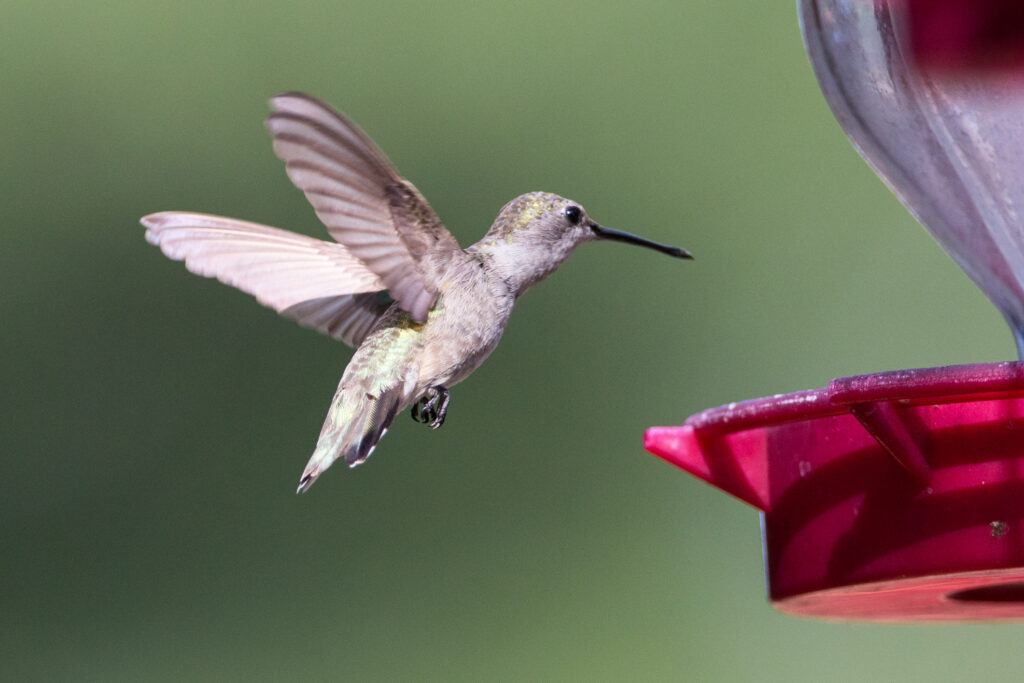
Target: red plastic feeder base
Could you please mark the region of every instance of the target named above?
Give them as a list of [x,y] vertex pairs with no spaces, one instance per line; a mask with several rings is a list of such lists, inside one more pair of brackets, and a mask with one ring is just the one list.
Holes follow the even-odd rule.
[[680,427],[653,427],[645,434],[645,447],[652,453],[762,510],[770,600],[781,611],[812,617],[884,621],[1024,619],[1024,362],[1003,363],[901,371],[833,380],[826,388],[731,404],[696,414]]

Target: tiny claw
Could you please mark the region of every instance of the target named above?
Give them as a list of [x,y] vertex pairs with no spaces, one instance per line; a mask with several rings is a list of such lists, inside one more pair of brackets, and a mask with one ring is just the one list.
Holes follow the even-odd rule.
[[422,397],[412,405],[411,416],[414,421],[425,424],[432,429],[437,429],[444,423],[450,399],[450,392],[444,387],[440,385],[429,387]]

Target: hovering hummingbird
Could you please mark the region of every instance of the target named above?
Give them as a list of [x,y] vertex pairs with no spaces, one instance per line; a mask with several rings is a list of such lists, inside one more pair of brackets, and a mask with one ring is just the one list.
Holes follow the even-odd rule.
[[217,279],[253,295],[261,304],[357,349],[340,380],[314,452],[302,474],[297,491],[302,494],[339,458],[352,467],[365,462],[398,413],[412,406],[412,418],[435,429],[444,423],[449,403],[449,389],[472,373],[496,348],[518,296],[554,271],[579,244],[600,238],[644,246],[678,258],[693,258],[687,251],[596,224],[580,204],[551,193],[533,192],[516,197],[502,208],[483,239],[463,250],[418,190],[398,172],[381,150],[352,122],[315,98],[301,93],[285,93],[272,98],[267,122],[276,155],[285,162],[288,177],[304,193],[335,243],[241,220],[197,213],[163,212],[142,217],[147,240],[196,274]]

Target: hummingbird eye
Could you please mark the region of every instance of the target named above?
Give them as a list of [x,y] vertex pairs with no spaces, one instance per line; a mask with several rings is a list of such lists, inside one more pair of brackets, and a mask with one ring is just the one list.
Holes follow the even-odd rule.
[[571,205],[564,209],[564,214],[569,223],[573,225],[578,225],[582,217],[582,211],[579,206]]

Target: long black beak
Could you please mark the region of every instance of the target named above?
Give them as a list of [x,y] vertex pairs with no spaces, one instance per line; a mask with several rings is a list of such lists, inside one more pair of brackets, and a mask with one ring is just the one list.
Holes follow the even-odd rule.
[[600,238],[632,244],[649,248],[674,257],[689,260],[695,259],[688,250],[677,247],[661,244],[635,235],[627,232],[601,226],[591,222],[590,226],[593,232]]

